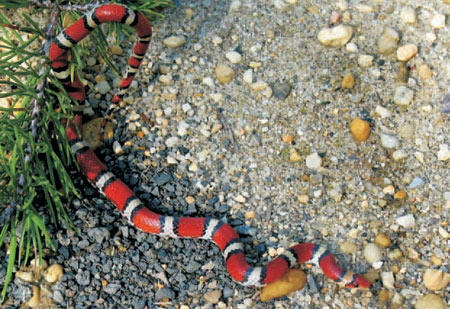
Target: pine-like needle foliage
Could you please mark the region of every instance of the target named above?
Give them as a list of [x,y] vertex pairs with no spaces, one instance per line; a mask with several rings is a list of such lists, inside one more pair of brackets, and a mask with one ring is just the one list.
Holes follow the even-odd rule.
[[[96,5],[90,1],[82,0],[78,1],[18,0],[10,1],[0,0],[0,250],[6,251],[7,262],[0,261],[0,270],[6,264],[6,276],[0,280],[3,284],[2,297],[3,302],[15,268],[27,265],[31,255],[41,260],[44,248],[56,249],[45,224],[61,225],[69,229],[72,225],[66,211],[66,207],[73,196],[80,196],[67,173],[67,167],[76,164],[65,136],[65,129],[61,121],[64,118],[70,119],[72,115],[71,105],[75,103],[61,85],[50,73],[48,54],[49,47],[52,40],[62,28],[63,24],[76,19]],[[98,27],[90,38],[98,53],[114,72],[118,72],[111,61],[105,32],[112,34],[117,38],[124,36],[132,36],[134,32],[127,25],[109,24],[104,27]],[[118,1],[142,12],[151,19],[164,17],[159,11],[163,7],[173,6],[172,0],[136,0],[134,1]],[[92,51],[81,42],[73,51],[72,73],[83,68],[85,56]],[[44,8],[50,12],[47,25],[41,26],[29,16],[35,12],[41,13]]]

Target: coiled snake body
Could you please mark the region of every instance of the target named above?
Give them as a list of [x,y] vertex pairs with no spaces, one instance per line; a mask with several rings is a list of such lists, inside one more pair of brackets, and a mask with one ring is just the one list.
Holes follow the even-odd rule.
[[[74,119],[69,122],[66,134],[72,150],[83,172],[90,181],[114,204],[133,226],[148,233],[177,238],[199,238],[213,241],[221,250],[229,273],[235,281],[243,285],[254,286],[262,286],[275,281],[287,273],[290,268],[299,263],[312,263],[320,267],[326,276],[337,282],[341,282],[347,287],[359,287],[366,288],[370,287],[370,283],[360,275],[344,270],[338,266],[332,254],[321,246],[311,243],[296,244],[263,267],[252,267],[247,263],[243,250],[243,246],[236,231],[228,224],[213,218],[187,217],[176,217],[160,215],[148,209],[124,183],[113,175],[97,157],[93,151],[80,135],[82,120],[81,113],[76,113]],[[126,90],[130,85],[146,52],[149,45],[152,32],[151,26],[142,13],[130,9],[124,6],[115,4],[102,5],[91,11],[60,33],[52,44],[50,50],[51,67],[54,75],[63,85],[73,99],[81,104],[85,99],[84,87],[75,73],[71,81],[69,65],[69,53],[72,47],[88,35],[98,25],[105,22],[115,22],[127,24],[134,28],[139,38],[129,59],[127,71],[120,85],[120,91],[112,99],[113,106],[117,105],[122,99]]]

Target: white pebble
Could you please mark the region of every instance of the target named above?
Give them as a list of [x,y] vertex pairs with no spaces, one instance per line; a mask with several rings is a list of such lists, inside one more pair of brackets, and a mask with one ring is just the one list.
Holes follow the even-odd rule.
[[440,29],[445,27],[445,15],[438,13],[431,18],[430,23],[431,26],[436,29]]
[[339,46],[343,46],[349,41],[351,37],[353,32],[352,27],[345,25],[341,25],[331,28],[325,28],[321,29],[318,35],[318,39],[321,44],[328,46],[332,46],[336,47]]
[[437,156],[439,161],[445,161],[450,160],[450,152],[449,145],[447,144],[440,144],[439,146],[439,150]]
[[400,150],[397,150],[393,152],[392,156],[395,161],[399,161],[406,158],[407,156],[407,152],[402,149],[398,149]]
[[223,42],[222,38],[221,38],[218,36],[214,36],[212,39],[213,44],[218,45],[219,45]]
[[394,277],[393,272],[381,272],[381,280],[384,287],[388,289],[394,289],[395,287],[394,288],[395,281]]
[[435,33],[433,32],[428,32],[425,34],[425,38],[427,41],[432,43],[432,42],[436,41],[437,38]]
[[378,105],[375,110],[375,111],[381,118],[385,118],[390,117],[391,114],[389,110],[386,108],[379,105]]
[[380,136],[381,142],[383,147],[386,148],[390,149],[391,148],[395,148],[399,146],[399,139],[395,136],[383,133],[381,133]]
[[239,0],[233,0],[230,5],[230,11],[235,11],[239,10],[242,6],[242,2]]
[[124,153],[123,149],[118,141],[114,141],[113,144],[113,150],[115,154],[120,155]]
[[279,9],[280,10],[285,9],[283,8],[287,7],[287,3],[285,1],[281,0],[274,0],[274,4],[275,8]]
[[193,47],[195,51],[198,51],[202,49],[202,45],[199,43],[195,43]]
[[306,166],[311,169],[317,169],[321,166],[322,162],[322,158],[317,154],[319,153],[314,153],[306,157]]
[[382,252],[379,246],[374,243],[369,243],[365,246],[364,250],[364,254],[365,258],[368,262],[372,264],[378,262],[382,259]]
[[351,42],[349,42],[346,46],[346,50],[349,52],[355,53],[358,52],[358,47],[355,43]]
[[109,92],[111,88],[108,82],[104,80],[98,83],[97,83],[95,87],[97,91],[104,95],[108,93]]
[[158,78],[159,82],[163,85],[167,85],[171,84],[172,80],[172,76],[169,74],[165,74],[167,75],[162,75]]
[[372,64],[374,57],[370,55],[359,55],[358,58],[358,64],[362,67],[368,67],[372,66]]
[[167,156],[167,163],[170,164],[177,164],[178,162],[176,159],[170,156]]
[[397,50],[397,58],[399,61],[403,61],[405,62],[409,60],[416,55],[418,51],[418,47],[416,45],[412,44],[405,44],[407,45],[400,46]]
[[170,36],[163,40],[163,43],[167,46],[173,48],[179,47],[186,43],[186,38],[183,36]]
[[212,78],[210,77],[204,77],[203,79],[203,83],[208,86],[212,88],[213,86],[214,88],[214,82]]
[[191,105],[188,103],[186,103],[182,105],[183,114],[184,113],[186,113],[191,110]]
[[415,226],[415,219],[413,215],[411,214],[410,214],[403,216],[399,217],[396,219],[396,223],[405,228],[411,228]]
[[179,141],[178,137],[174,137],[176,136],[172,137],[171,137],[166,140],[165,143],[168,148],[174,147]]
[[228,51],[225,56],[231,63],[236,64],[241,62],[242,58],[241,54],[235,51]]
[[406,106],[410,104],[413,99],[414,95],[414,91],[409,88],[405,86],[398,86],[395,91],[393,99],[394,103],[401,106]]
[[253,91],[258,92],[260,92],[264,90],[268,87],[268,84],[266,82],[262,81],[258,81],[256,82],[251,84],[250,87]]
[[249,84],[253,83],[253,70],[251,69],[249,69],[244,72],[243,77],[244,82]]
[[400,17],[404,23],[408,24],[412,24],[416,23],[416,14],[414,8],[410,7],[411,6],[407,6],[402,8],[400,13]]
[[377,43],[378,53],[382,54],[383,55],[388,55],[394,52],[397,48],[398,43],[399,39],[399,35],[394,29],[390,28],[385,28]]

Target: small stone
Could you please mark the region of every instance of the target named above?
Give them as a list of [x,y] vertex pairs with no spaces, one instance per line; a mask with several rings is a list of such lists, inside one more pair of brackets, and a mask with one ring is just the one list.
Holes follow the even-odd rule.
[[96,84],[95,89],[100,93],[103,95],[107,94],[110,90],[111,88],[109,84],[106,80],[103,80]]
[[302,194],[303,195],[299,195],[297,198],[298,202],[302,204],[307,205],[309,200],[309,196],[306,194]]
[[168,85],[172,83],[172,76],[169,74],[165,75],[161,75],[158,79],[159,81],[162,85]]
[[381,133],[380,136],[381,142],[383,147],[386,148],[390,149],[393,148],[397,148],[399,145],[399,139],[395,136],[383,133]]
[[397,79],[398,83],[403,84],[407,84],[409,79],[409,70],[406,66],[404,62],[401,62],[398,69],[397,75]]
[[113,144],[112,148],[113,148],[114,153],[118,155],[122,155],[124,152],[123,148],[122,147],[118,141],[114,141]]
[[392,244],[391,241],[387,235],[383,233],[381,233],[377,235],[375,239],[375,244],[376,244],[382,248],[386,248],[390,246]]
[[342,19],[342,15],[338,12],[337,11],[333,11],[330,16],[330,23],[334,24],[338,24],[341,20]]
[[299,153],[293,148],[291,148],[289,152],[289,161],[295,163],[301,161],[302,158],[301,157]]
[[352,27],[345,25],[339,25],[332,28],[325,28],[321,29],[318,35],[318,39],[321,44],[328,46],[338,47],[339,46],[343,46],[349,41],[351,37],[353,32]]
[[112,54],[117,55],[122,55],[123,51],[121,47],[117,45],[112,45],[110,49],[112,53]]
[[426,64],[422,64],[417,68],[417,72],[419,76],[420,77],[424,80],[430,79],[432,76],[432,72],[428,65]]
[[195,198],[191,196],[187,196],[185,199],[186,203],[191,204],[195,202]]
[[241,62],[242,58],[241,54],[235,51],[228,51],[225,56],[231,63],[236,64]]
[[234,76],[234,72],[233,69],[225,65],[221,64],[216,67],[215,72],[216,77],[219,81],[222,84],[226,84],[231,82]]
[[395,285],[395,281],[394,277],[393,272],[381,272],[381,279],[382,283],[385,288],[393,290],[395,288],[394,283]]
[[233,0],[230,5],[230,11],[238,11],[242,6],[242,2],[239,0]]
[[245,83],[249,84],[253,83],[253,70],[251,69],[249,69],[245,71],[243,75],[243,79]]
[[222,44],[223,41],[221,37],[217,36],[214,36],[212,39],[213,44],[218,45]]
[[346,43],[346,51],[353,53],[354,53],[358,52],[359,48],[358,47],[355,43],[351,42],[350,41],[347,45]]
[[204,77],[202,81],[203,83],[204,84],[210,87],[211,88],[215,87],[214,86],[214,82],[212,78],[210,77]]
[[87,61],[87,65],[90,66],[94,66],[96,63],[96,58],[94,57],[88,57]]
[[405,44],[407,45],[400,46],[397,50],[397,58],[399,61],[403,61],[405,62],[409,60],[417,54],[418,50],[417,46],[413,44]]
[[322,164],[322,159],[319,155],[318,153],[314,153],[309,155],[306,157],[306,166],[311,169],[318,169]]
[[15,272],[15,277],[22,280],[26,282],[31,282],[35,281],[35,276],[34,278],[33,272],[29,271],[23,271],[19,270]]
[[446,273],[441,270],[431,269],[427,269],[424,275],[423,280],[425,287],[430,290],[435,291],[443,289],[447,286],[450,281],[450,274]]
[[450,160],[450,152],[449,145],[447,144],[440,144],[439,146],[439,150],[437,154],[437,157],[439,161],[445,161]]
[[204,294],[204,299],[209,303],[215,304],[218,303],[222,294],[222,291],[218,290],[213,290],[215,291],[210,291]]
[[399,35],[394,29],[390,28],[386,28],[381,36],[378,40],[377,47],[378,45],[378,53],[382,54],[383,55],[388,55],[392,53],[397,49],[397,45],[399,40]]
[[179,138],[175,136],[168,138],[165,142],[166,146],[169,148],[175,147],[179,142]]
[[405,86],[398,86],[395,91],[393,99],[395,104],[402,106],[407,106],[412,102],[414,95],[414,91]]
[[353,76],[352,73],[348,72],[346,73],[345,73],[342,80],[341,87],[344,89],[352,89],[354,86],[355,81]]
[[266,82],[262,81],[258,81],[256,82],[251,84],[250,87],[253,91],[258,92],[260,92],[264,90],[268,87],[268,84]]
[[171,36],[164,39],[163,42],[166,46],[173,48],[176,48],[181,46],[185,44],[186,40],[187,39],[183,36]]
[[430,23],[431,26],[436,29],[440,29],[445,27],[445,15],[443,14],[437,13],[431,18]]
[[394,151],[392,155],[393,159],[396,161],[400,161],[406,158],[407,158],[407,154],[405,150],[401,149]]
[[397,249],[394,249],[387,254],[388,258],[391,260],[396,260],[400,259],[403,255],[402,251],[400,249],[396,248]]
[[372,6],[364,4],[358,4],[357,7],[356,7],[359,12],[364,13],[370,13],[374,12],[374,8]]
[[410,214],[403,216],[399,217],[396,219],[396,223],[405,228],[413,228],[415,225],[415,219],[413,215],[411,214]]
[[435,294],[428,294],[419,298],[415,305],[415,309],[445,309],[446,305],[440,296]]
[[239,195],[235,197],[234,200],[239,203],[244,204],[246,202],[246,198],[244,196],[240,195]]
[[294,135],[290,134],[283,134],[282,137],[283,142],[286,143],[291,143],[294,139]]
[[190,18],[194,16],[194,10],[191,8],[186,8],[184,12],[186,16],[186,17]]
[[386,118],[390,116],[391,115],[390,111],[386,108],[379,105],[378,105],[375,110],[376,113],[382,118]]
[[406,192],[402,190],[397,191],[394,195],[394,199],[401,200],[405,200],[407,196]]
[[433,265],[440,266],[442,266],[443,262],[443,260],[438,257],[434,255],[430,257],[430,259]]
[[390,298],[390,294],[386,289],[382,289],[378,294],[378,299],[380,304],[384,304],[388,302]]
[[358,246],[352,242],[348,241],[344,241],[344,242],[340,244],[340,251],[347,254],[351,254],[355,253],[358,249]]
[[39,258],[35,258],[30,261],[30,266],[34,268],[43,269],[47,268],[47,262],[43,259],[42,258],[41,263]]
[[412,24],[416,23],[416,14],[414,8],[410,6],[406,6],[402,8],[400,12],[400,17],[404,23],[408,24]]
[[280,83],[282,84],[278,84],[274,85],[273,90],[273,96],[280,100],[284,100],[288,97],[290,93],[292,88],[291,84],[287,83]]
[[57,264],[53,264],[45,270],[44,275],[44,279],[49,283],[54,283],[58,281],[61,277],[63,274],[63,268],[61,265]]
[[358,58],[358,64],[362,67],[368,67],[372,66],[373,61],[374,57],[370,55],[359,55]]
[[369,136],[371,131],[370,124],[366,121],[359,118],[354,118],[352,122],[350,124],[350,130],[353,137],[358,141],[365,141],[367,140]]
[[369,243],[365,246],[364,251],[364,255],[367,261],[372,264],[381,260],[382,258],[382,252],[379,246],[374,243]]
[[415,177],[409,185],[408,188],[411,189],[416,189],[421,187],[424,186],[425,183],[424,180],[419,177]]

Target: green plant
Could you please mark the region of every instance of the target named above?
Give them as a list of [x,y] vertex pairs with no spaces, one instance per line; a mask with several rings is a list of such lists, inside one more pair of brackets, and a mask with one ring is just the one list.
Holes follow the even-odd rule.
[[[12,1],[0,0],[0,19],[0,212],[0,248],[9,249],[7,271],[2,291],[2,303],[5,299],[7,287],[11,280],[15,264],[18,268],[27,265],[32,247],[36,257],[41,258],[44,247],[55,248],[46,226],[44,216],[50,218],[52,224],[57,227],[62,221],[67,229],[73,227],[65,208],[73,196],[80,196],[65,169],[75,162],[65,136],[65,128],[60,120],[72,118],[71,99],[60,83],[50,73],[48,54],[49,45],[66,14],[71,14],[74,20],[94,5],[85,0],[67,2],[59,1],[18,0]],[[127,25],[111,24],[104,28],[98,27],[92,41],[97,51],[114,72],[119,73],[110,60],[105,31],[116,36],[116,40],[123,35],[129,36],[133,33]],[[157,10],[162,7],[172,6],[172,0],[136,0],[122,2],[154,19],[164,17]],[[72,72],[83,67],[83,56],[89,54],[91,50],[82,42],[73,50],[74,60],[71,68]],[[45,30],[28,16],[46,6],[52,12]],[[19,26],[6,17],[12,15],[8,9],[15,9],[29,7],[29,12],[14,17],[14,21],[21,21]]]

